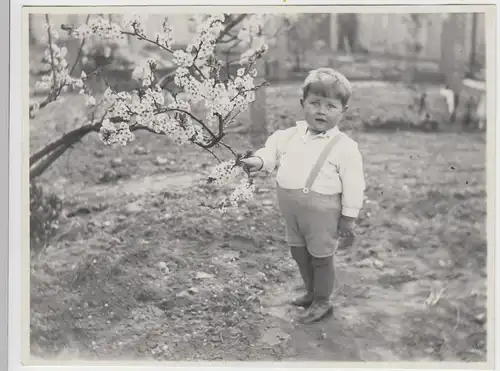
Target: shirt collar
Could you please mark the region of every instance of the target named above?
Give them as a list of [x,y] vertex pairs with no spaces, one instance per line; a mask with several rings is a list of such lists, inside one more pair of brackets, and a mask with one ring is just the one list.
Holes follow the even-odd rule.
[[[338,125],[327,131],[321,133],[314,136],[316,138],[325,138],[329,139],[332,138],[339,133],[339,130]],[[304,134],[307,134],[308,130],[308,125],[306,121],[299,121],[297,124],[301,125],[303,130]]]

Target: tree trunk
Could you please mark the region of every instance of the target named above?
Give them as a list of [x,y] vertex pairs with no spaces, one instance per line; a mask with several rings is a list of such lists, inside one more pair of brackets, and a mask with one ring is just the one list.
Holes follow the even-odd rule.
[[358,37],[358,23],[357,14],[353,13],[348,13],[344,14],[337,14],[337,23],[338,35],[337,44],[338,50],[345,52],[345,39],[347,42],[351,51],[357,51],[362,48],[360,48]]
[[473,77],[476,69],[476,58],[477,26],[477,20],[478,14],[473,12],[472,16],[471,35],[470,47],[469,68],[469,74],[472,78]]

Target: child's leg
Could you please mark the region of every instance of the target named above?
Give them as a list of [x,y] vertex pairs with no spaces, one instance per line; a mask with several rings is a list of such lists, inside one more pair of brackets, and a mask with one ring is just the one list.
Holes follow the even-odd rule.
[[306,324],[320,319],[332,311],[332,305],[330,301],[330,297],[333,291],[335,274],[334,267],[334,255],[337,249],[338,243],[338,233],[337,228],[341,210],[340,199],[340,195],[323,195],[315,194],[311,196],[311,211],[299,215],[299,224],[305,237],[307,248],[312,257],[311,262],[313,269],[314,299],[312,304],[302,319]]
[[311,260],[313,269],[315,301],[322,302],[322,303],[330,301],[330,298],[333,291],[335,276],[334,257],[332,256],[318,258],[313,256]]
[[293,258],[297,264],[307,292],[313,293],[314,289],[313,276],[313,268],[311,260],[312,257],[309,253],[306,247],[298,246],[291,246],[291,253]]
[[[286,242],[290,247],[291,254],[297,265],[305,286],[306,294],[298,298],[292,300],[292,305],[305,306],[309,306],[313,300],[313,274],[311,262],[311,256],[307,248],[305,239],[299,228],[297,217],[297,212],[299,206],[295,199],[299,192],[281,189],[278,185],[278,198],[279,206],[282,212],[285,225]],[[298,194],[303,196],[303,193]]]
[[312,263],[312,257],[305,246],[291,246],[291,254],[297,265],[305,286],[306,291],[305,295],[295,299],[292,302],[292,304],[300,306],[307,306],[311,304],[313,300],[314,288],[314,273]]
[[314,295],[312,304],[306,313],[298,318],[304,323],[311,323],[320,320],[332,311],[332,305],[330,301],[330,297],[333,291],[335,274],[334,267],[334,260],[333,256],[323,257],[315,257],[313,256],[311,260],[313,269]]

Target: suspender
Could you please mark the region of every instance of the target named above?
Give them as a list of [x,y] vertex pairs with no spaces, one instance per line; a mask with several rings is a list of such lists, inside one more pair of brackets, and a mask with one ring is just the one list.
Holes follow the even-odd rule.
[[327,144],[321,153],[317,160],[315,165],[311,171],[304,187],[303,190],[304,193],[308,193],[310,189],[317,177],[329,154],[333,148],[339,141],[344,135],[343,133],[339,133]]

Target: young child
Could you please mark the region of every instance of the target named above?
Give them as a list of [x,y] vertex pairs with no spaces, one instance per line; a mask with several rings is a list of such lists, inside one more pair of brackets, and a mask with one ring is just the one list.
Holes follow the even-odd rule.
[[355,221],[363,204],[365,185],[362,158],[357,143],[339,130],[338,126],[347,107],[351,92],[351,85],[343,75],[332,69],[326,68],[319,68],[308,75],[302,87],[303,95],[300,100],[306,121],[298,121],[294,127],[277,131],[269,137],[264,147],[256,151],[254,155],[242,161],[252,171],[263,171],[271,172],[277,167],[277,192],[278,204],[284,218],[286,227],[286,237],[292,256],[297,264],[306,289],[305,295],[292,300],[292,304],[308,308],[299,319],[304,323],[309,323],[319,320],[332,311],[331,297],[335,277],[333,257],[338,245],[338,237],[354,237],[353,229]]

